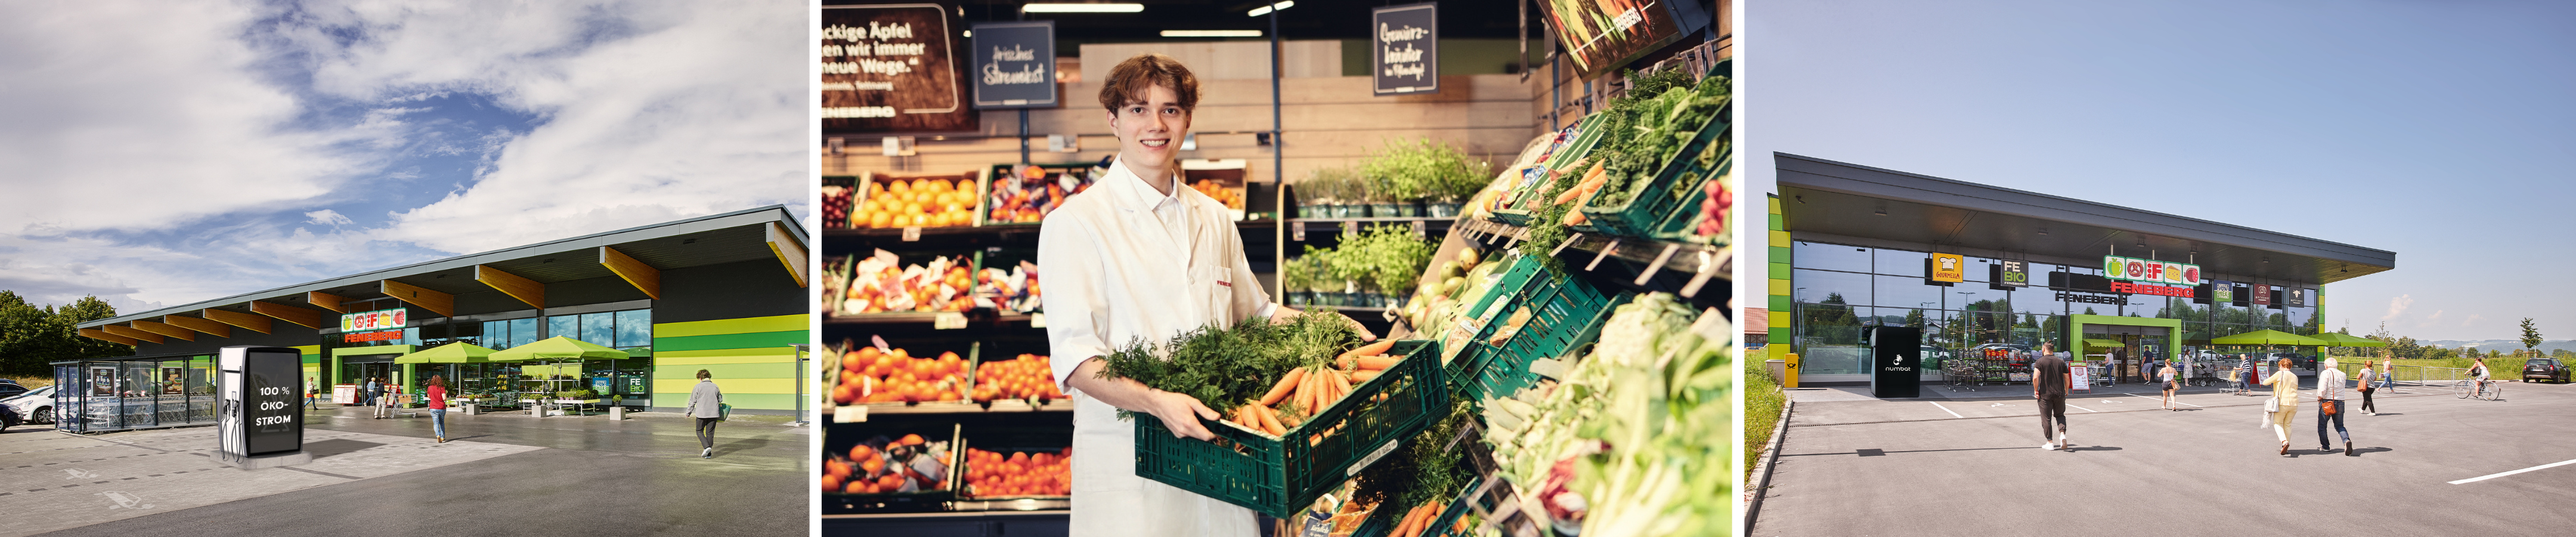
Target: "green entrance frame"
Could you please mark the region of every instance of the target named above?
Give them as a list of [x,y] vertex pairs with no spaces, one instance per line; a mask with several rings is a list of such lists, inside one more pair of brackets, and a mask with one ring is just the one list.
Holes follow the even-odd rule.
[[[349,356],[392,355],[397,357],[419,351],[419,345],[382,345],[380,346],[346,347],[330,349],[330,356],[332,371],[342,371],[342,358]],[[399,376],[405,393],[413,393],[417,388],[410,380],[414,375],[417,364],[397,364],[402,372]]]
[[2073,359],[2080,360],[2090,353],[2083,351],[2112,348],[2118,346],[2104,346],[2083,338],[2085,326],[2126,326],[2164,329],[2166,340],[2164,356],[2149,357],[2145,356],[2133,357],[2138,359],[2153,358],[2170,360],[2180,342],[2181,319],[2174,319],[2075,314],[2068,316],[2066,340],[2074,343],[2069,346],[2076,347]]

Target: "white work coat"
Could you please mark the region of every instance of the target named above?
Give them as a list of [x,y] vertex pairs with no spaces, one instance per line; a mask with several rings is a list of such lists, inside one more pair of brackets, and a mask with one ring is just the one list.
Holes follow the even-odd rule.
[[1134,475],[1134,423],[1117,419],[1116,409],[1066,385],[1069,374],[1083,362],[1140,340],[1161,344],[1181,332],[1212,324],[1229,325],[1247,318],[1268,317],[1278,308],[1261,288],[1246,259],[1240,235],[1224,205],[1174,179],[1171,195],[1158,192],[1121,163],[1113,163],[1101,181],[1044,217],[1037,260],[1045,285],[1042,299],[1055,381],[1073,398],[1074,414],[1070,536],[1254,536],[1259,534],[1253,511]]

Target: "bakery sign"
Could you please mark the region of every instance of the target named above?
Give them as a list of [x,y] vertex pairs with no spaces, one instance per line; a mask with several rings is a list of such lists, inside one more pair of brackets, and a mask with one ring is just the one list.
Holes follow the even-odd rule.
[[2115,280],[2125,280],[2188,286],[2196,286],[2204,284],[2201,269],[2198,265],[2165,262],[2150,259],[2104,256],[2104,277]]
[[404,308],[389,309],[347,314],[341,316],[340,330],[344,332],[371,331],[402,328],[407,326],[407,313]]
[[822,130],[836,132],[891,132],[972,130],[976,124],[976,112],[965,104],[966,95],[952,42],[960,33],[951,23],[948,9],[936,4],[881,4],[869,5],[824,6],[820,12],[820,41],[816,53],[820,62],[819,101]]

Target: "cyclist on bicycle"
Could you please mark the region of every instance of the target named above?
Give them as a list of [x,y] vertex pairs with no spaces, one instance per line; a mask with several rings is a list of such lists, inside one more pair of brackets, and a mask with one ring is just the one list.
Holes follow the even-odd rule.
[[2489,383],[2489,369],[2482,358],[2474,358],[2473,364],[2468,373],[2474,381],[2472,394],[2480,394],[2484,392],[2486,384]]

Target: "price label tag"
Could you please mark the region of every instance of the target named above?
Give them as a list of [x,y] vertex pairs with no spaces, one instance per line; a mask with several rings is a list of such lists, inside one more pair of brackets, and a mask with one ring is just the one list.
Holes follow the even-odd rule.
[[1359,472],[1391,452],[1402,438],[1390,440],[1359,461],[1346,469],[1346,476],[1355,476]]
[[1425,221],[1420,220],[1411,221],[1411,228],[1417,239],[1422,239],[1427,238],[1427,225]]
[[864,405],[847,405],[835,407],[833,417],[833,423],[851,423],[866,422],[868,417],[868,407]]
[[890,345],[878,335],[870,335],[871,343],[881,352],[891,353],[892,349]]
[[1357,221],[1344,221],[1341,223],[1342,233],[1346,235],[1357,233],[1358,229]]
[[1306,222],[1302,220],[1294,222],[1292,226],[1292,240],[1301,242],[1306,240]]
[[1030,326],[1033,328],[1043,328],[1047,327],[1046,318],[1045,313],[1034,313],[1030,314]]
[[965,328],[968,324],[966,316],[961,312],[941,312],[934,315],[934,329],[941,330]]
[[916,242],[920,240],[921,227],[906,227],[902,228],[901,241],[906,242]]

